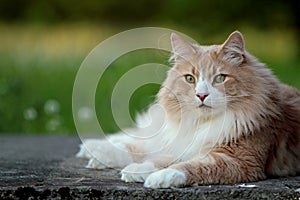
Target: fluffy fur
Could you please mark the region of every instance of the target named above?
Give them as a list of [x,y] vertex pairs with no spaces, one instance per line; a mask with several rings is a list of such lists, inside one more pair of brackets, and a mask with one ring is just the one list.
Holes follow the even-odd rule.
[[121,172],[121,179],[127,182],[145,182],[144,187],[159,188],[175,187],[199,184],[230,184],[260,180],[272,176],[288,176],[295,175],[300,172],[300,93],[295,89],[279,82],[268,68],[245,50],[244,40],[242,34],[236,31],[221,45],[203,46],[189,43],[176,34],[171,34],[171,41],[173,52],[171,59],[173,66],[169,71],[165,80],[157,96],[157,102],[149,108],[148,112],[138,118],[138,127],[125,132],[110,136],[105,140],[98,141],[92,140],[84,141],[78,156],[91,159],[87,167],[93,168],[118,167],[124,168]]

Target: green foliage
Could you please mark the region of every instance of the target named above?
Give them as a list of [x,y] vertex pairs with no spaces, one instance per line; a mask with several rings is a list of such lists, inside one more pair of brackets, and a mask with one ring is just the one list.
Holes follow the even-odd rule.
[[[148,84],[140,86],[131,96],[129,100],[129,105],[125,105],[129,110],[130,114],[129,118],[123,118],[122,121],[124,125],[121,127],[116,122],[112,112],[112,95],[116,85],[120,79],[125,74],[130,70],[143,64],[150,63],[159,63],[168,66],[169,53],[161,51],[147,49],[149,50],[141,50],[132,52],[122,56],[110,65],[101,78],[99,82],[96,94],[96,109],[99,121],[102,127],[105,132],[114,132],[120,130],[120,128],[126,128],[132,126],[132,122],[135,118],[137,113],[145,111],[149,104],[153,103],[155,96],[159,89],[161,85],[153,84]],[[123,96],[117,97],[125,100],[121,103],[127,104],[126,100]],[[165,77],[166,73],[162,74],[158,74],[158,76]],[[142,79],[145,77],[134,77],[138,79]],[[129,89],[125,85],[123,89]]]
[[[5,64],[1,63],[0,70],[0,113],[1,117],[0,126],[0,132],[10,133],[11,132],[36,133],[57,132],[74,132],[74,128],[71,111],[71,99],[73,83],[76,72],[76,68],[72,68],[62,61],[55,61],[44,64],[41,68],[30,64],[26,65],[18,63],[18,60],[13,60],[6,57],[1,57],[1,61],[4,61]],[[76,63],[80,64],[80,60]],[[53,66],[57,66],[57,68],[53,68]]]
[[[77,71],[84,58],[98,43],[106,38],[123,30],[143,26],[160,26],[174,29],[184,33],[194,38],[202,44],[208,44],[221,43],[230,32],[237,29],[244,33],[247,49],[273,69],[275,74],[283,81],[300,88],[300,81],[298,77],[300,70],[299,63],[300,47],[300,14],[299,0],[232,0],[228,1],[220,0],[211,1],[199,0],[143,0],[133,1],[111,0],[90,0],[86,1],[78,0],[69,1],[65,0],[0,0],[0,128],[0,132],[5,133],[72,133],[76,132],[72,116],[72,90]],[[112,90],[120,77],[130,69],[143,63],[154,62],[166,64],[169,56],[162,52],[150,51],[134,52],[120,58],[111,65],[100,81],[95,98],[97,103],[96,108],[99,121],[106,132],[113,132],[119,128],[112,115],[110,108]],[[129,105],[131,118],[134,118],[136,113],[143,110],[153,99],[160,86],[151,84],[137,89],[131,97]],[[130,119],[124,123],[130,125]]]
[[0,17],[5,20],[16,21],[36,21],[45,23],[49,23],[65,21],[76,21],[81,20],[100,23],[107,22],[112,22],[120,24],[129,23],[136,24],[148,22],[170,22],[179,25],[193,26],[202,30],[213,31],[217,31],[228,26],[231,28],[242,22],[254,25],[263,28],[277,26],[287,26],[292,25],[295,18],[293,8],[299,6],[294,0],[264,0],[260,1],[246,0],[232,0],[228,1],[220,0],[211,1],[199,0],[164,0],[166,1],[154,0],[124,1],[116,0],[91,0],[87,1],[75,0],[71,3],[66,0],[43,0],[35,1],[31,0],[27,1],[15,0],[16,1],[5,0],[1,0]]
[[[115,26],[99,26],[91,24],[74,23],[74,24],[53,25],[49,26],[39,25],[10,25],[0,24],[0,113],[0,133],[76,133],[72,113],[72,91],[75,78],[80,65],[87,54],[101,41],[123,29]],[[281,80],[300,89],[300,80],[298,76],[300,72],[299,59],[297,55],[298,46],[296,42],[297,34],[291,29],[271,29],[262,31],[247,25],[241,25],[238,29],[244,33],[247,49],[268,65]],[[131,53],[123,56],[114,62],[104,74],[99,83],[95,99],[98,119],[105,132],[113,132],[119,129],[118,125],[114,120],[110,108],[112,91],[116,83],[126,72],[134,67],[145,63],[154,62],[168,65],[168,53],[154,50],[145,50]],[[137,112],[143,111],[153,99],[160,86],[151,84],[137,89],[132,96],[129,103],[130,114],[133,119]],[[181,31],[193,37],[202,44],[222,43],[230,31],[223,30],[218,33],[202,31],[184,26],[175,26],[174,29]],[[125,121],[129,126],[131,121]]]

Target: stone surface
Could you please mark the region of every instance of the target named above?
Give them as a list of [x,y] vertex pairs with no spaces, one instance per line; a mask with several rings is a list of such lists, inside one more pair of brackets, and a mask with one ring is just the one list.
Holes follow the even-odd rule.
[[0,199],[81,199],[85,198],[98,199],[201,199],[293,199],[300,200],[300,177],[293,177],[277,179],[270,179],[263,181],[252,183],[232,185],[216,185],[152,190],[143,188],[143,185],[138,183],[125,183],[120,181],[119,170],[108,169],[100,171],[83,168],[88,161],[73,157],[78,150],[78,145],[80,141],[78,137],[62,136],[16,136],[0,135]]

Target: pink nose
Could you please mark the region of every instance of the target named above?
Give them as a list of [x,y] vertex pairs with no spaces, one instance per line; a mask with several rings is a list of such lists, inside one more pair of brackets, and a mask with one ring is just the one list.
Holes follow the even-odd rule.
[[197,93],[196,96],[203,102],[205,99],[209,94],[207,93]]

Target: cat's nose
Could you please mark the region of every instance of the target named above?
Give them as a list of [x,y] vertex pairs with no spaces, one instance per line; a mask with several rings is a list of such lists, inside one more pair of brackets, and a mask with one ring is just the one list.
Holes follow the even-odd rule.
[[207,93],[197,93],[196,96],[203,102],[205,99],[209,94]]

